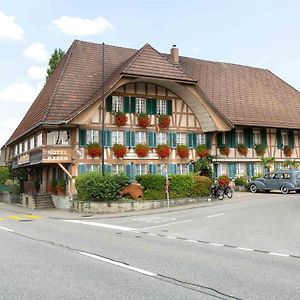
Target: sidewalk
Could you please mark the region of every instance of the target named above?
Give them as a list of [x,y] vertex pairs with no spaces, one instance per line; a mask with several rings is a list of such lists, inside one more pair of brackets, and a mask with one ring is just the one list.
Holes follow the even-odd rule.
[[0,202],[0,211],[3,210],[9,211],[16,214],[26,214],[37,215],[45,218],[58,219],[101,219],[114,218],[127,217],[139,215],[147,215],[177,211],[197,208],[202,207],[221,205],[237,202],[249,194],[244,192],[235,192],[233,198],[229,199],[225,197],[223,201],[216,200],[201,202],[196,204],[182,205],[163,208],[145,210],[141,211],[137,211],[122,213],[98,214],[87,214],[72,212],[68,210],[54,208],[52,209],[31,209],[25,208],[19,205]]

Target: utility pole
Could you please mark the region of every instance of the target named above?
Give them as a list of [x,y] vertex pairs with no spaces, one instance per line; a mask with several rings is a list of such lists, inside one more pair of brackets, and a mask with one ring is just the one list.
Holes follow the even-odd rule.
[[101,110],[102,120],[101,118],[102,126],[101,136],[102,154],[101,158],[102,160],[102,175],[104,175],[104,123],[105,119],[104,100],[104,67],[104,55],[105,45],[103,41],[102,46],[102,89],[101,106]]

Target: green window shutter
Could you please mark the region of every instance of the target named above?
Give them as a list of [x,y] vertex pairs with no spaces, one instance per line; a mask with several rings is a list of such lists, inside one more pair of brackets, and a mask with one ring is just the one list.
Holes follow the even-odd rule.
[[176,148],[176,133],[172,132],[168,132],[168,145],[172,148]]
[[131,147],[130,141],[130,137],[131,137],[130,131],[125,131],[125,146],[127,147]]
[[106,99],[106,111],[108,112],[112,112],[112,96],[108,96]]
[[218,174],[218,165],[217,164],[213,164],[213,178],[216,179],[217,179],[219,175]]
[[109,164],[104,164],[104,173],[111,173],[111,165]]
[[146,112],[148,115],[152,115],[152,99],[146,99]]
[[135,97],[131,97],[130,100],[131,100],[130,105],[130,111],[131,113],[135,113],[136,111],[136,98]]
[[189,163],[188,165],[189,173],[194,173],[194,164],[193,163]]
[[268,146],[267,139],[267,133],[266,128],[262,128],[260,131],[261,133],[261,137],[262,145],[266,147]]
[[236,146],[235,134],[235,130],[234,129],[232,130],[231,131],[226,133],[227,136],[226,141],[227,146],[231,148],[235,148]]
[[217,135],[217,146],[220,146],[222,143],[222,132],[218,132]]
[[278,149],[282,149],[282,145],[283,147],[282,143],[281,134],[281,130],[279,129],[276,130],[276,135],[277,147]]
[[172,175],[176,174],[176,164],[174,163],[170,163],[169,166],[169,174]]
[[244,129],[244,136],[245,146],[249,148],[253,148],[253,129],[251,128],[248,128]]
[[288,130],[288,140],[289,146],[293,149],[295,147],[294,138],[294,131],[292,130]]
[[[100,130],[99,133],[99,142],[102,147],[103,142],[102,144],[102,132],[104,131]],[[104,138],[105,140],[105,135]]]
[[154,175],[157,174],[157,165],[155,164],[149,164],[148,167],[148,171],[151,172],[149,173]]
[[78,170],[78,174],[80,175],[86,172],[86,165],[84,164],[79,164]]
[[129,102],[129,98],[130,97],[126,96],[124,98],[124,111],[125,113],[129,113],[130,111]]
[[157,100],[155,99],[151,99],[152,113],[152,115],[156,115],[157,113]]
[[193,133],[193,147],[196,148],[197,146],[197,134],[195,133]]
[[135,131],[131,131],[130,134],[130,147],[134,148],[136,145],[135,135]]
[[232,163],[228,163],[228,175],[230,178],[234,178],[234,164]]
[[135,178],[136,171],[136,167],[135,164],[130,163],[132,164],[127,164],[125,167],[125,173],[126,175],[129,179],[129,181],[133,181]]
[[194,138],[193,137],[194,133],[188,133],[188,146],[189,148],[193,148],[194,146]]
[[149,131],[147,135],[148,144],[150,148],[156,148],[156,133],[152,131]]
[[79,147],[86,147],[86,129],[79,128]]
[[209,150],[211,147],[211,145],[212,133],[210,132],[206,133],[205,134],[205,140],[206,146]]
[[170,116],[172,116],[173,113],[172,106],[173,105],[172,100],[167,100],[167,114]]
[[112,132],[109,130],[105,130],[104,133],[104,147],[112,147],[112,137],[111,139]]

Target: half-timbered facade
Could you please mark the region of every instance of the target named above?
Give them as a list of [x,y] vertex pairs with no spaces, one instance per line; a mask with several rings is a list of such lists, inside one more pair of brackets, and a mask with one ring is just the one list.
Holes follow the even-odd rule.
[[[90,143],[101,143],[105,172],[114,173],[124,172],[131,179],[140,174],[154,173],[185,174],[193,171],[193,162],[198,159],[195,148],[199,145],[206,145],[210,154],[214,156],[214,176],[226,174],[233,178],[240,176],[251,177],[262,172],[261,156],[275,157],[277,168],[287,158],[300,160],[299,138],[300,122],[296,119],[300,112],[300,93],[267,70],[236,65],[204,61],[179,56],[177,47],[173,47],[170,54],[162,54],[147,44],[139,50],[74,41],[64,58],[33,104],[12,136],[3,148],[6,161],[11,164],[13,169],[22,168],[27,169],[30,179],[26,186],[27,193],[34,192],[34,182],[38,181],[42,192],[47,194],[52,179],[63,179],[67,184],[66,193],[70,195],[76,192],[74,186],[74,177],[82,173],[101,169],[101,157],[92,157],[88,154],[87,147]],[[157,147],[162,144],[170,146],[170,155],[163,159],[158,156]],[[135,149],[138,144],[148,145],[151,151],[144,157],[138,156]],[[117,144],[126,146],[126,154],[118,159],[112,149]],[[188,145],[188,156],[181,158],[176,150],[178,145]],[[149,120],[148,126],[141,126],[138,121],[139,114],[145,114]],[[161,116],[168,116],[170,123],[164,127],[160,127],[158,122]],[[126,117],[126,122],[121,125],[116,123],[116,116],[121,113]],[[102,115],[102,103],[104,103],[104,115]],[[104,118],[104,128],[102,128],[102,118]],[[258,152],[260,146],[264,153]]]

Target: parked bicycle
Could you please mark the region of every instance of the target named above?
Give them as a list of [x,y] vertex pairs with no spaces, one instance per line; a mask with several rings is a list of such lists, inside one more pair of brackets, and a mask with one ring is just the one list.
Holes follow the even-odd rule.
[[210,196],[215,199],[223,200],[224,198],[224,192],[223,188],[219,185],[212,185],[210,191]]
[[233,190],[228,186],[223,186],[222,189],[223,187],[224,195],[225,195],[230,199],[232,198],[233,194]]

